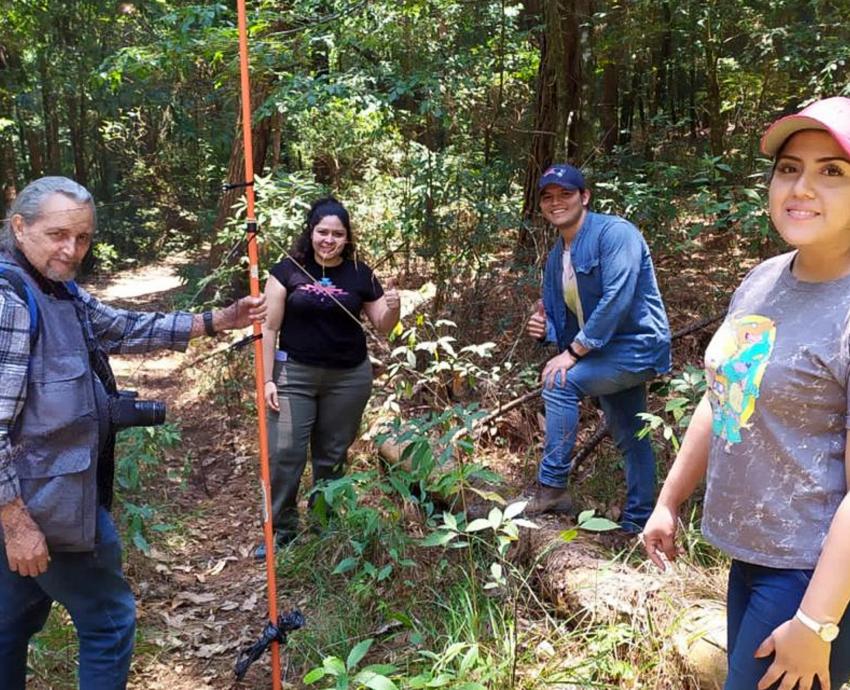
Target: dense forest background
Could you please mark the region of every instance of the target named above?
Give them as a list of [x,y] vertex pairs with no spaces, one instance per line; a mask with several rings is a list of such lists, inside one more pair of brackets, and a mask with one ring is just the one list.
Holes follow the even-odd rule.
[[[350,204],[366,249],[376,258],[423,262],[439,288],[482,270],[492,249],[509,241],[517,251],[541,249],[535,222],[535,177],[554,160],[566,159],[587,169],[597,209],[625,214],[640,226],[653,245],[676,250],[705,230],[734,232],[758,247],[766,242],[768,228],[761,198],[764,167],[757,146],[764,123],[817,97],[848,93],[850,2],[816,0],[671,2],[650,0],[370,0],[295,0],[287,3],[262,0],[249,5],[253,81],[255,152],[261,210],[272,252],[295,231],[303,204],[320,192],[332,191]],[[236,135],[238,79],[235,3],[75,0],[1,0],[0,19],[0,204],[7,205],[24,182],[45,174],[67,174],[93,190],[101,206],[99,259],[106,263],[151,255],[177,245],[195,248],[208,242],[210,265],[218,267],[239,231],[228,222],[238,210],[239,190],[222,193],[223,183],[242,180],[242,142]]]

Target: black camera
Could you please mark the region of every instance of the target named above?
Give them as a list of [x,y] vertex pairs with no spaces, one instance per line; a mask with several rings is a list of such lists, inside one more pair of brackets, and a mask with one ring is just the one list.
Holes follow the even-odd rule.
[[138,393],[134,391],[118,391],[116,396],[110,396],[110,420],[113,426],[119,430],[131,427],[160,425],[165,422],[166,414],[166,403],[159,401],[138,400]]

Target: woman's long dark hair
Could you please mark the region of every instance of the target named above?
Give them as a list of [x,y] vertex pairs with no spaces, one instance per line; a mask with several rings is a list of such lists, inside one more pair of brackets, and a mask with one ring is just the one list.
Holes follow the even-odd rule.
[[344,260],[353,258],[356,253],[356,249],[348,211],[336,198],[331,196],[315,200],[307,212],[305,226],[303,230],[293,243],[290,253],[296,260],[301,261],[315,258],[312,243],[312,232],[322,219],[328,216],[336,216],[343,225],[347,233],[345,246],[341,255]]

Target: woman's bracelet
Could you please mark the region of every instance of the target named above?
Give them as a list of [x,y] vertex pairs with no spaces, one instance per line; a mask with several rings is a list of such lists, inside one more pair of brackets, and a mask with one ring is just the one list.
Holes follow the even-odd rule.
[[571,343],[567,345],[566,351],[577,361],[579,361],[585,355],[581,355],[576,352]]

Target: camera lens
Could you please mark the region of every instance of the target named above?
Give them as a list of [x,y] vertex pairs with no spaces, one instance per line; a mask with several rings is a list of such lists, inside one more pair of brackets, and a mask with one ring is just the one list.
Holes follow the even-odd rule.
[[116,429],[123,429],[131,427],[160,425],[164,423],[166,416],[166,406],[165,402],[139,400],[134,392],[127,392],[121,391],[110,398],[109,412],[111,421]]
[[164,424],[166,417],[166,404],[158,401],[141,401],[135,400],[134,405],[139,419],[144,421],[144,425],[149,426]]

